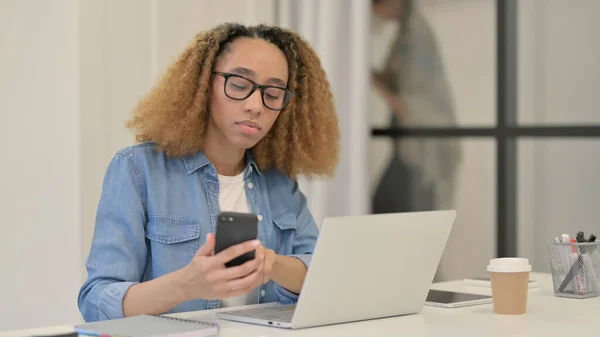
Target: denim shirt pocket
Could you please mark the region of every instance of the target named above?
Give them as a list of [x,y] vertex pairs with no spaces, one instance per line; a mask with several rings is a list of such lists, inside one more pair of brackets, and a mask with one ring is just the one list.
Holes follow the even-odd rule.
[[199,244],[201,221],[177,217],[161,216],[150,216],[147,223],[146,237],[149,241],[149,248],[152,258],[152,277],[156,278],[186,266],[199,248]]
[[294,236],[296,231],[297,225],[297,220],[290,211],[286,211],[274,216],[272,220],[274,224],[275,236],[277,238],[276,249],[276,253],[284,255],[293,254],[293,246]]

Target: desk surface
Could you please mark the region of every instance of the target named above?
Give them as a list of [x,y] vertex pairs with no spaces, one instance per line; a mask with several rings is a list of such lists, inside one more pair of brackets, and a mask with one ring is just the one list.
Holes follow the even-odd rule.
[[[551,275],[533,273],[530,278],[539,280],[540,287],[529,290],[527,315],[505,316],[494,314],[492,304],[450,309],[425,306],[420,314],[296,330],[290,330],[246,324],[220,320],[215,317],[216,310],[181,313],[172,316],[217,322],[221,328],[219,336],[334,336],[339,337],[376,335],[381,336],[462,336],[504,336],[516,337],[527,336],[558,336],[563,337],[567,334],[589,335],[598,335],[598,325],[595,321],[600,315],[600,297],[584,300],[560,298],[554,296]],[[1,337],[19,337],[73,331],[71,326],[56,326],[47,328],[13,331],[0,333]],[[432,289],[463,291],[485,294],[492,294],[489,288],[465,286],[462,280],[433,284]]]

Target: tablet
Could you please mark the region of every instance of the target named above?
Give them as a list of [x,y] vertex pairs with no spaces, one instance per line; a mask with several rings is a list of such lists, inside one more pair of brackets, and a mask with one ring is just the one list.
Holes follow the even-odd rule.
[[454,308],[461,307],[484,304],[492,303],[492,296],[469,293],[456,292],[452,291],[430,290],[427,296],[425,304],[431,306],[450,308]]

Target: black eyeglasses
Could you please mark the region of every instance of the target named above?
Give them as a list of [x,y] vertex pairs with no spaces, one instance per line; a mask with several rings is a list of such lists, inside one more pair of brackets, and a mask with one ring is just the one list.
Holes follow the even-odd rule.
[[266,107],[272,110],[279,111],[283,109],[288,103],[293,94],[292,91],[282,87],[267,85],[261,85],[251,80],[236,74],[220,72],[215,72],[213,73],[224,77],[225,81],[224,86],[224,91],[226,96],[235,100],[246,100],[257,88],[261,91],[261,95],[263,103]]

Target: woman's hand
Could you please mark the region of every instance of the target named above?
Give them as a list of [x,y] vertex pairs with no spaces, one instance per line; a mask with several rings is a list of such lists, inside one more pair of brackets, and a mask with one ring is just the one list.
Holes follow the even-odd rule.
[[[255,240],[232,246],[215,255],[213,253],[215,246],[215,238],[213,234],[209,234],[205,243],[197,252],[190,263],[184,268],[181,281],[184,301],[199,299],[209,300],[222,299],[246,294],[261,285],[263,278],[263,249],[259,253],[260,242]],[[226,268],[225,263],[236,257],[256,249],[255,259],[246,262],[242,265]]]
[[261,245],[256,248],[256,256],[260,256],[260,255],[264,256],[264,260],[262,264],[263,265],[262,270],[262,284],[266,284],[271,280],[273,268],[274,266],[277,254],[273,250],[265,248],[265,247]]
[[257,247],[256,254],[264,256],[264,259],[262,269],[262,285],[272,281],[294,293],[299,294],[303,284],[307,269],[304,263],[299,259],[295,257],[276,254],[273,250],[266,248],[262,246]]

